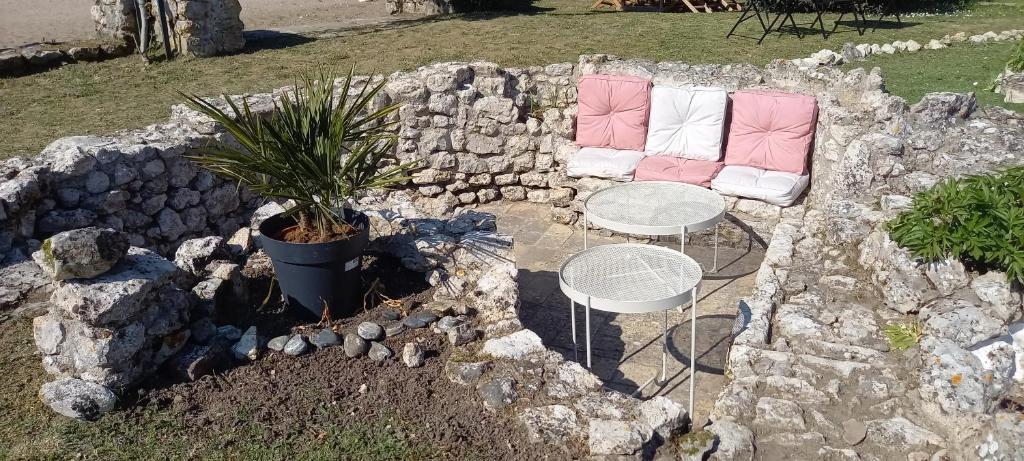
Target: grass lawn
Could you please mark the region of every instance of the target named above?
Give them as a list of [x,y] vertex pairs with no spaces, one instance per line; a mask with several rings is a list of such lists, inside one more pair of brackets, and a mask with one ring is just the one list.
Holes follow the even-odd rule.
[[1004,103],[1004,95],[989,91],[995,76],[1004,69],[1017,43],[992,43],[981,45],[960,45],[941,50],[927,51],[911,54],[875,55],[864,61],[846,65],[843,69],[881,67],[887,89],[911,102],[918,101],[925,93],[941,91],[975,92],[979,103],[985,105],[997,105],[1024,113],[1024,104]]
[[[293,75],[321,63],[344,69],[355,64],[360,72],[389,72],[445,60],[490,60],[506,66],[523,66],[575,60],[580,53],[606,53],[629,57],[708,63],[747,62],[762,65],[775,58],[801,57],[823,48],[838,49],[846,41],[881,43],[898,39],[924,41],[960,31],[975,33],[1019,27],[1024,23],[1024,0],[983,1],[969,13],[906,18],[902,29],[892,23],[860,37],[851,29],[842,27],[826,41],[813,34],[800,39],[791,34],[770,36],[760,47],[753,39],[743,37],[723,38],[738,16],[732,13],[698,14],[592,11],[584,0],[537,0],[531,12],[516,14],[470,14],[400,22],[377,28],[350,31],[336,38],[312,39],[301,37],[253,41],[242,54],[201,60],[179,60],[145,66],[136,55],[103,62],[70,65],[48,72],[17,78],[0,79],[0,158],[12,155],[33,155],[57,137],[78,134],[101,134],[124,128],[139,127],[167,118],[169,106],[179,101],[176,90],[206,94],[259,92],[292,83]],[[920,72],[904,81],[891,83],[898,95],[919,95],[924,86],[950,70],[936,66],[919,66],[916,62],[933,56],[925,52],[910,60],[896,58],[883,63],[894,79]],[[748,21],[739,30],[749,37],[756,32],[757,25]],[[974,51],[963,52],[970,57],[954,68],[975,64]],[[1002,48],[980,47],[978,53],[1002,53]],[[808,26],[811,15],[799,15],[797,21]]]

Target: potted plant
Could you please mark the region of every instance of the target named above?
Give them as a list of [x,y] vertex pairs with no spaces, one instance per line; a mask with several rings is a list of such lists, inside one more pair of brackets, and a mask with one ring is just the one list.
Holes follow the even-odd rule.
[[356,92],[352,85],[352,71],[338,89],[333,77],[321,70],[316,78],[306,75],[292,93],[283,95],[270,114],[253,113],[246,101],[240,107],[225,96],[229,111],[196,96],[184,95],[189,106],[218,122],[233,137],[232,142],[216,142],[191,159],[212,172],[232,179],[264,196],[291,201],[294,205],[285,212],[267,219],[259,227],[261,243],[271,259],[284,297],[289,306],[301,307],[315,315],[348,316],[354,311],[361,296],[360,281],[361,256],[368,243],[368,220],[365,215],[349,207],[349,199],[364,190],[389,186],[407,179],[404,173],[411,165],[385,161],[397,142],[389,116],[397,110],[396,104],[376,109],[372,103],[385,83],[365,84]]

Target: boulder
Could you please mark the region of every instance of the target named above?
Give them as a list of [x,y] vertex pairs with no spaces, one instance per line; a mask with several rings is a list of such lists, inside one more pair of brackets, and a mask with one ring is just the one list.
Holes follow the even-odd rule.
[[43,384],[39,392],[40,399],[56,412],[71,418],[87,421],[97,420],[103,414],[113,409],[117,401],[116,395],[107,387],[75,378],[64,378]]
[[175,254],[175,264],[183,270],[196,276],[200,276],[209,263],[218,258],[226,257],[227,253],[223,237],[214,236],[199,238],[187,240],[180,245]]
[[96,227],[88,227],[59,233],[44,241],[41,249],[33,254],[33,258],[40,267],[55,280],[63,280],[77,278],[92,278],[105,273],[115,266],[127,253],[130,245],[126,235],[112,229],[104,229]]

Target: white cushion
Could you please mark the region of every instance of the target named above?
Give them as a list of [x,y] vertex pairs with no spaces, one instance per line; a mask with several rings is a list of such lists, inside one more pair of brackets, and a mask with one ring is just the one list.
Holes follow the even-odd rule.
[[592,147],[583,147],[568,160],[567,175],[574,177],[585,177],[589,176],[624,181],[632,180],[636,167],[645,156],[643,152]]
[[800,196],[809,183],[809,175],[799,175],[794,173],[765,170],[749,166],[729,165],[723,168],[711,182],[713,189],[723,194],[760,200],[769,203],[780,206],[789,206]]
[[652,91],[651,102],[651,112],[645,150],[650,155],[665,155],[703,161],[720,161],[728,97],[726,91],[720,88],[694,86],[682,88],[655,86]]

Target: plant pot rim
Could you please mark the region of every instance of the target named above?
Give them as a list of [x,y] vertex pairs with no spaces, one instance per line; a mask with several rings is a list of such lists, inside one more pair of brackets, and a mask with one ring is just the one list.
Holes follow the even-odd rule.
[[[291,242],[279,239],[264,232],[264,226],[269,222],[276,220],[291,220],[291,217],[284,217],[283,212],[271,216],[265,219],[259,224],[258,229],[260,232],[260,237],[268,239],[281,244],[302,246],[307,245],[311,246],[318,245],[330,245],[345,242],[349,242],[357,238],[362,234],[368,232],[366,227],[358,227],[358,223],[351,223],[359,232],[351,235],[345,239],[334,240],[325,242]],[[361,216],[363,221],[367,219],[365,213],[352,209],[345,210],[350,211],[354,220],[359,220]],[[295,226],[288,226],[283,229],[287,229]]]

